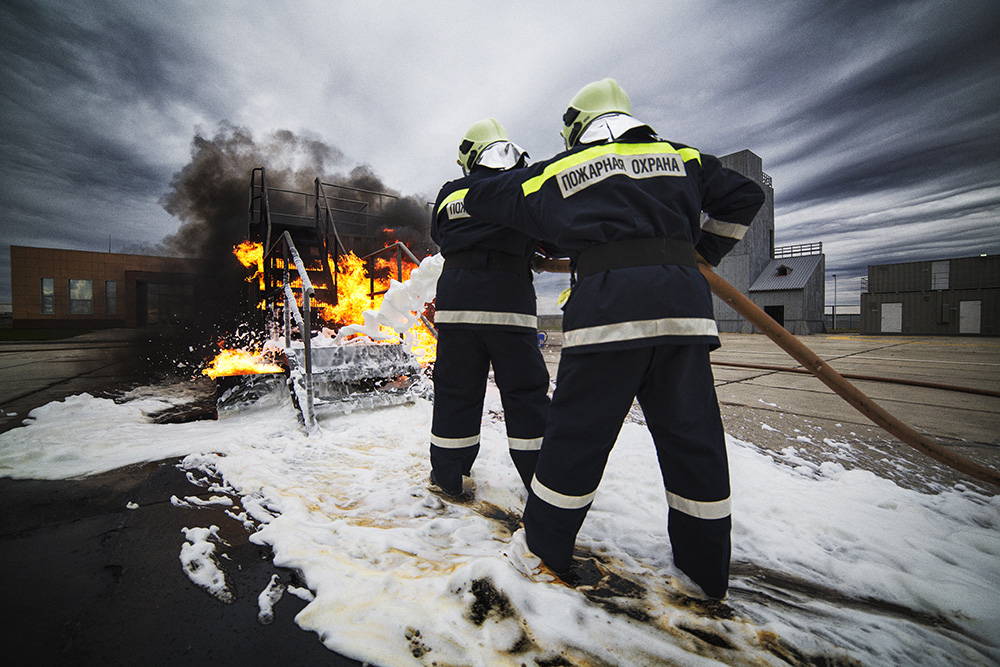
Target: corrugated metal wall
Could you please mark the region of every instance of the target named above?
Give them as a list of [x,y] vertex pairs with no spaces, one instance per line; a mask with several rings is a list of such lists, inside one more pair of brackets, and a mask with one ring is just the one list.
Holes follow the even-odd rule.
[[[914,335],[1000,335],[1000,256],[988,256],[870,266],[868,274],[868,292],[861,295],[861,331],[870,334],[895,333],[883,330],[883,313],[886,308],[900,308],[888,304],[901,304],[901,324],[899,333]],[[976,318],[968,317],[971,312]]]

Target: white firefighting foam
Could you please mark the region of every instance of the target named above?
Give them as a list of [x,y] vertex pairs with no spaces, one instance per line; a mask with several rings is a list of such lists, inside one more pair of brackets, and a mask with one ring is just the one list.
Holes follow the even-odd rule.
[[[294,620],[334,651],[381,666],[451,664],[515,666],[541,660],[631,665],[788,664],[774,655],[785,645],[802,655],[790,661],[836,664],[989,665],[1000,661],[995,629],[1000,623],[1000,500],[963,487],[925,494],[832,462],[812,466],[772,460],[749,443],[727,438],[733,479],[734,569],[728,619],[679,602],[666,581],[677,574],[669,554],[664,493],[652,444],[642,424],[624,424],[592,510],[580,534],[579,545],[640,585],[641,595],[600,604],[583,591],[527,580],[507,559],[511,535],[504,525],[474,508],[445,503],[428,489],[427,439],[432,406],[427,402],[335,417],[307,436],[286,400],[220,420],[182,424],[154,424],[146,415],[169,405],[148,390],[123,405],[83,394],[33,410],[27,426],[0,435],[0,475],[51,480],[99,472],[130,463],[184,455],[183,468],[209,472],[225,480],[209,492],[228,492],[239,505],[230,515],[252,531],[251,540],[271,547],[276,565],[298,569],[307,589],[289,590],[309,603]],[[490,384],[482,430],[482,450],[474,468],[478,500],[516,517],[523,507],[524,491],[510,463],[498,391]],[[493,606],[483,606],[482,584],[500,593]],[[264,596],[260,612],[267,617],[273,590]],[[208,534],[190,533],[203,548]],[[225,583],[208,579],[220,592]]]
[[367,310],[363,311],[363,323],[343,326],[334,337],[321,335],[314,338],[314,345],[331,345],[342,344],[351,336],[360,334],[377,341],[397,340],[398,336],[382,331],[379,326],[387,327],[404,336],[403,345],[407,344],[405,337],[412,328],[420,322],[420,315],[426,303],[433,299],[436,291],[436,284],[444,265],[444,257],[439,253],[425,257],[404,282],[390,280],[389,287],[377,311]]

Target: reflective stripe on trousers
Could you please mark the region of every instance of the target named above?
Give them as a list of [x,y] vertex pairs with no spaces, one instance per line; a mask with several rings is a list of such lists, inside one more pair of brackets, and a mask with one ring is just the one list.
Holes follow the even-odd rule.
[[[728,577],[729,547],[729,480],[724,434],[710,366],[708,345],[660,346],[631,350],[563,355],[546,433],[524,515],[528,546],[556,572],[569,569],[576,535],[596,494],[609,455],[634,398],[638,398],[651,433],[670,507],[672,546],[676,561],[697,572],[688,574],[705,589],[723,587]],[[692,560],[705,562],[705,567],[691,565]]]

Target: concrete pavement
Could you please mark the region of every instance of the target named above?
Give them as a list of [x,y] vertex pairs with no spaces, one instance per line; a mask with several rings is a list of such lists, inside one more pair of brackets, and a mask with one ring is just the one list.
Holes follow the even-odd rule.
[[[295,573],[274,567],[266,550],[249,543],[245,529],[218,509],[174,507],[169,499],[202,493],[169,461],[125,468],[85,479],[53,482],[0,479],[0,565],[7,574],[0,623],[3,639],[32,665],[251,665],[256,664],[359,665],[326,650],[315,636],[294,626],[293,617],[305,603],[288,594],[279,602],[271,626],[257,623],[256,596],[274,573],[286,583],[295,583]],[[727,432],[787,463],[819,466],[827,462],[869,470],[904,485],[929,491],[959,483],[998,493],[947,469],[881,431],[813,377],[771,370],[723,366],[727,363],[796,367],[796,363],[763,335],[723,335],[723,347],[712,354],[716,384]],[[149,379],[147,343],[123,333],[100,333],[52,343],[0,344],[0,405],[6,415],[3,429],[15,428],[31,408],[81,392],[111,392]],[[839,371],[1000,391],[1000,338],[865,337],[848,335],[802,337],[802,341]],[[1000,468],[1000,397],[858,380],[855,384],[896,416],[930,436],[983,463]],[[198,589],[182,572],[177,556],[184,541],[181,526],[218,524],[233,560],[225,575],[237,592],[236,601],[228,605]],[[559,358],[561,334],[552,331],[542,352],[554,377]],[[126,509],[127,500],[136,502],[137,509]],[[642,419],[636,409],[629,419]]]
[[[937,439],[972,445],[1000,446],[1000,339],[986,338],[873,337],[852,335],[814,335],[800,338],[838,373],[956,386],[954,390],[858,379],[850,380],[854,385],[890,412],[918,430]],[[723,335],[723,347],[712,353],[718,396],[724,404],[761,407],[762,394],[783,410],[798,415],[870,425],[869,421],[813,376],[725,366],[725,363],[767,365],[801,368],[799,364],[763,335]],[[957,391],[960,387],[995,392],[993,396]]]
[[[725,365],[762,366],[803,369],[794,359],[763,334],[721,334],[722,346],[711,354],[716,387],[727,432],[775,453],[794,446],[804,456],[820,463],[834,453],[842,464],[869,469],[906,486],[924,487],[965,481],[988,488],[931,460],[883,431],[812,375]],[[839,373],[954,386],[954,390],[907,385],[883,381],[851,379],[851,383],[894,416],[920,432],[978,462],[1000,469],[1000,396],[963,392],[958,388],[970,388],[1000,394],[1000,338],[956,337],[864,336],[853,334],[799,336],[800,340]],[[562,333],[551,331],[543,353],[552,375],[556,375]],[[824,439],[851,446],[846,456],[843,448],[825,446]]]
[[0,433],[21,425],[32,409],[69,396],[86,392],[95,395],[117,391],[132,385],[154,382],[161,378],[176,375],[183,377],[185,368],[192,374],[205,355],[205,337],[187,330],[161,329],[112,329],[95,331],[57,340],[14,342],[0,340]]

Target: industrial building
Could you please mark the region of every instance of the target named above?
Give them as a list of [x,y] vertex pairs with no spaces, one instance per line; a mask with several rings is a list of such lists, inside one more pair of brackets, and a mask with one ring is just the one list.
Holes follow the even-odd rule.
[[861,296],[861,332],[867,334],[951,335],[1000,335],[1000,255],[983,255],[973,257],[869,266],[867,280]]
[[136,327],[176,323],[190,318],[194,302],[194,284],[199,261],[182,258],[16,246],[11,246],[12,324],[19,328],[85,328]]
[[[182,321],[190,315],[199,260],[166,257],[11,246],[13,321],[15,327],[138,327]],[[719,157],[723,164],[760,184],[767,198],[745,235],[715,270],[793,334],[826,333],[824,320],[825,262],[821,243],[774,248],[774,194],[770,177],[764,172],[761,158],[748,150]],[[382,198],[393,196],[348,187],[317,183],[315,193],[302,193],[266,187],[262,167],[251,175],[251,230],[263,228],[259,221],[269,200],[261,193],[273,190],[268,213],[282,224],[320,230],[329,218],[345,229],[338,236],[337,252],[345,241],[357,246],[357,239],[373,239],[369,226],[381,226]],[[717,297],[713,296],[716,320],[720,332],[754,333],[757,329]],[[296,215],[279,208],[282,198],[295,202]],[[361,236],[350,236],[352,222],[362,229]],[[333,248],[327,243],[318,255],[322,258]],[[335,189],[324,193],[322,186]],[[309,254],[305,245],[300,251]]]
[[[716,273],[748,297],[790,332],[798,335],[827,332],[824,320],[825,280],[825,257],[820,243],[774,248],[774,195],[771,179],[763,170],[761,158],[748,149],[720,157],[723,165],[755,181],[765,192],[766,200],[745,235],[716,268]],[[741,333],[755,333],[756,328],[720,299],[713,296],[715,317],[720,332]]]

